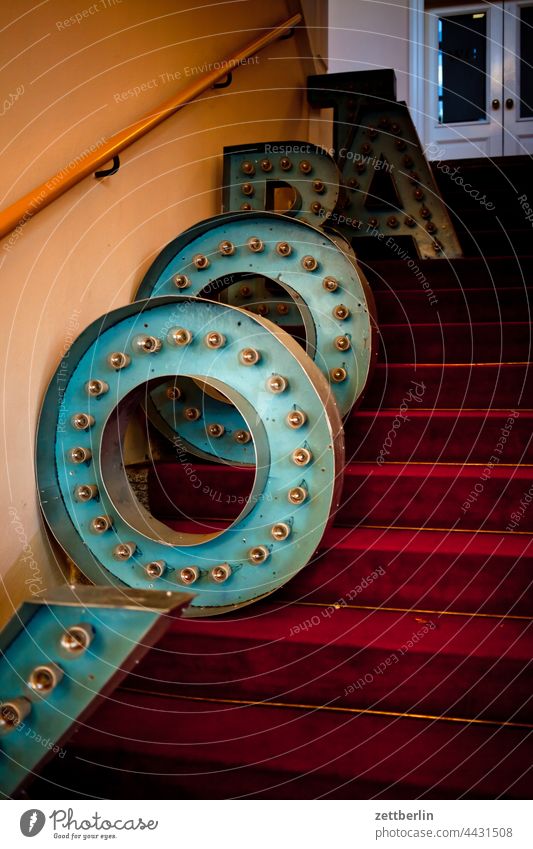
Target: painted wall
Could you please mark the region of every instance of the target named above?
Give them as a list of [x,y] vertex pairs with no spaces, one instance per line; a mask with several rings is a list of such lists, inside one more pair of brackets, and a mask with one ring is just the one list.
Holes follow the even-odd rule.
[[[188,225],[220,211],[221,153],[224,144],[275,139],[308,138],[305,76],[314,69],[298,55],[310,56],[304,35],[269,46],[256,60],[236,71],[232,88],[206,94],[123,153],[119,174],[98,182],[91,176],[22,227],[22,232],[0,243],[2,370],[2,463],[4,483],[0,493],[0,520],[4,527],[0,568],[6,592],[0,594],[0,624],[26,591],[41,595],[62,576],[41,527],[34,478],[34,441],[39,409],[49,379],[77,333],[104,312],[129,302],[141,277],[159,250]],[[73,158],[150,110],[210,64],[251,39],[261,27],[270,26],[292,14],[295,3],[278,0],[263,3],[241,0],[190,3],[179,0],[59,0],[35,4],[26,0],[4,0],[0,8],[0,29],[3,42],[1,90],[7,99],[1,109],[0,172],[3,176],[0,203],[2,208],[67,165]]]
[[408,35],[409,13],[408,0],[334,0],[329,0],[329,62],[328,71],[333,73],[391,67],[396,70],[398,99],[408,100],[409,78],[409,40]]

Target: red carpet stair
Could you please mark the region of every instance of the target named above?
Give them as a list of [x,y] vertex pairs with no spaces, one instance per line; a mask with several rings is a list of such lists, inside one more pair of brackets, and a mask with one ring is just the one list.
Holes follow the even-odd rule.
[[[530,308],[533,256],[521,256],[533,242],[516,198],[532,167],[521,160],[502,160],[495,164],[461,162],[461,172],[496,204],[493,214],[481,209],[436,168],[444,196],[458,216],[467,255],[463,260],[418,263],[436,299],[435,304],[402,259],[369,260],[367,271],[376,295],[381,335],[380,363],[364,403],[347,422],[347,460],[342,505],[314,561],[269,601],[219,619],[178,622],[124,684],[75,737],[64,759],[53,762],[35,786],[35,796],[58,796],[57,783],[75,793],[109,797],[406,798],[529,797],[533,759],[533,558],[533,393]],[[185,483],[180,465],[161,462],[150,482],[152,510],[173,525],[182,527]],[[186,495],[188,520],[226,521],[222,506],[196,498],[190,490]],[[249,475],[230,469],[224,475],[225,492],[245,492]],[[206,484],[220,480],[218,468],[206,465],[200,472]]]

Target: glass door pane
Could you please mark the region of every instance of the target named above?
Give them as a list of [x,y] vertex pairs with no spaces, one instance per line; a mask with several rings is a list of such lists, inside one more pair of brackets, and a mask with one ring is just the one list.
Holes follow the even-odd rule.
[[464,14],[439,17],[438,22],[439,49],[438,56],[438,82],[439,98],[438,121],[445,124],[464,122],[483,121],[487,119],[486,111],[487,59],[487,17],[484,11]]
[[520,82],[519,86],[520,96],[520,118],[529,118],[533,117],[533,6],[522,6],[520,9],[520,71],[519,76]]

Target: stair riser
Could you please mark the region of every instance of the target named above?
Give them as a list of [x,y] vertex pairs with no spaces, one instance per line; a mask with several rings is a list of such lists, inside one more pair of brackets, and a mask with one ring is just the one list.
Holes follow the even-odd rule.
[[[434,474],[431,466],[376,465],[350,466],[345,475],[340,507],[335,517],[336,524],[351,527],[360,524],[433,528],[533,531],[533,506],[529,492],[532,477],[502,473],[502,465],[495,471],[483,465],[469,467],[468,473],[462,474],[459,466],[442,466],[442,474]],[[204,485],[198,489],[191,485],[181,466],[174,464],[161,464],[149,478],[149,496],[152,512],[159,519],[218,519],[233,520],[252,487],[253,471],[240,469],[227,469],[222,485],[217,466],[198,466],[194,472]],[[509,527],[518,510],[522,511],[517,527]],[[214,490],[221,495],[214,501],[208,494]]]
[[[424,383],[423,407],[428,408],[492,408],[510,410],[533,406],[533,368],[526,365],[444,367],[440,365],[419,367],[413,364],[377,365],[371,384],[361,405],[361,409],[399,408],[413,382]],[[357,411],[353,412],[353,420],[357,422]],[[347,435],[350,439],[351,423]]]
[[[475,656],[476,644],[465,644],[472,652],[468,657],[442,651],[434,630],[439,627],[437,617],[425,616],[418,622],[409,614],[410,625],[405,628],[405,641],[390,649],[330,644],[329,616],[345,617],[349,628],[348,611],[303,606],[294,608],[294,628],[299,631],[304,626],[313,628],[314,643],[303,643],[300,636],[280,633],[275,646],[224,637],[224,628],[217,623],[213,628],[191,629],[186,621],[172,631],[128,679],[127,686],[165,691],[184,696],[201,694],[205,698],[264,699],[301,704],[327,704],[345,707],[431,714],[440,713],[489,719],[531,722],[533,718],[533,697],[531,693],[531,673],[522,660],[492,659]],[[498,692],[493,691],[486,682],[498,680]],[[183,644],[190,641],[192,653],[183,653]],[[349,634],[360,643],[362,637],[355,630]],[[496,632],[501,625],[496,620],[493,627]],[[321,629],[324,633],[324,643],[320,638]]]
[[485,194],[490,201],[495,198],[504,202],[507,207],[512,207],[516,201],[515,191],[524,181],[525,172],[529,171],[529,163],[524,165],[525,156],[517,160],[507,158],[498,160],[476,159],[466,160],[450,160],[440,163],[432,162],[432,169],[439,189],[448,202],[455,197],[469,198],[461,181],[462,177],[473,189]]
[[[331,799],[413,799],[419,796],[423,789],[409,785],[395,785],[392,790],[386,785],[374,782],[344,778],[340,781],[332,777],[322,775],[320,771],[304,776],[295,772],[284,772],[259,765],[218,769],[216,764],[203,764],[198,767],[188,762],[182,765],[187,775],[176,775],[168,762],[168,775],[152,775],[153,758],[146,754],[119,754],[115,763],[106,752],[106,767],[100,768],[85,763],[80,777],[79,761],[91,761],[91,752],[84,747],[72,751],[72,768],[78,771],[74,793],[69,782],[69,798],[93,797],[95,786],[103,798],[116,798],[117,786],[113,773],[117,769],[121,769],[120,792],[128,799],[146,799],[146,791],[142,790],[143,782],[139,781],[139,775],[150,775],[150,798],[180,800],[254,799],[259,800],[286,799],[290,796],[290,800]],[[37,799],[55,799],[53,788],[43,778],[31,786]],[[424,798],[456,799],[460,790],[445,790],[435,794],[430,791],[424,794]],[[61,771],[52,767],[44,773],[55,784],[61,783]]]
[[423,290],[416,291],[376,292],[376,305],[380,324],[389,323],[403,323],[408,324],[440,321],[445,322],[465,323],[509,321],[516,322],[522,321],[532,310],[531,292],[516,288],[498,292],[477,289],[457,291],[444,290],[436,293],[437,303],[430,302]]
[[483,258],[496,255],[507,255],[514,253],[519,256],[528,253],[531,248],[531,232],[523,229],[498,229],[480,230],[472,232],[458,226],[458,237],[464,254]]
[[504,413],[496,420],[483,418],[483,412],[477,416],[452,414],[438,417],[431,411],[414,416],[408,409],[404,412],[381,414],[377,417],[360,413],[354,416],[346,433],[346,454],[351,459],[373,462],[379,457],[396,461],[484,462],[488,460],[504,429],[509,432],[505,448],[505,461],[509,463],[531,463],[533,459],[533,429],[531,417],[515,420],[510,430],[506,425],[509,420]]
[[494,230],[498,232],[501,228],[505,230],[516,231],[524,228],[524,215],[518,203],[514,208],[504,209],[499,201],[501,197],[494,196],[492,199],[497,208],[490,210],[478,205],[470,206],[463,206],[464,196],[459,195],[452,199],[448,206],[452,214],[452,219],[458,232],[464,231],[475,234],[480,231]]
[[438,363],[472,363],[525,362],[531,360],[531,328],[526,323],[516,324],[510,323],[502,326],[493,324],[456,325],[422,324],[417,325],[385,324],[380,326],[380,362],[403,363],[407,362]]
[[[310,712],[288,708],[245,707],[172,701],[118,691],[115,697],[125,703],[110,702],[100,709],[94,720],[98,730],[82,729],[64,759],[53,762],[44,774],[53,781],[77,791],[117,798],[117,770],[119,770],[121,797],[146,799],[146,794],[159,798],[234,798],[242,795],[266,798],[314,798],[327,794],[332,798],[368,798],[379,792],[386,798],[459,798],[530,797],[532,746],[525,730],[477,726],[412,719]],[[44,778],[38,783],[39,798],[46,798],[45,792],[57,795],[57,786],[46,785]],[[208,745],[195,745],[195,741],[209,741]]]
[[[450,193],[447,199],[447,206],[457,233],[474,233],[492,231],[500,233],[504,231],[522,231],[527,224],[524,213],[519,203],[511,205],[505,203],[505,192],[490,189],[490,201],[487,194],[487,206],[470,199],[463,191]],[[492,202],[494,208],[489,208]]]
[[[448,260],[419,260],[413,255],[419,269],[429,283],[432,289],[448,289],[469,290],[474,288],[495,289],[502,294],[506,288],[530,286],[533,278],[533,256],[516,258],[512,256],[493,257],[489,256],[481,260],[470,257]],[[361,263],[372,288],[375,292],[386,291],[413,290],[413,269],[409,269],[404,260],[388,260],[381,258],[369,264]]]
[[[403,476],[399,465],[396,479],[381,476],[376,465],[376,473],[369,476],[354,474],[346,475],[341,506],[336,516],[336,523],[351,527],[358,524],[414,527],[497,530],[502,531],[509,527],[531,485],[522,479],[489,478],[481,481],[485,466],[473,467],[475,471],[467,477],[458,476],[458,467],[450,465],[450,476]],[[517,528],[523,532],[533,533],[533,503],[530,508],[526,508]]]
[[[489,230],[476,229],[472,231],[456,224],[457,236],[464,256],[476,257],[482,260],[486,257],[497,256],[507,256],[514,253],[519,256],[528,254],[531,249],[531,236],[530,231],[522,228],[518,229],[494,229],[493,222],[489,222]],[[369,234],[353,238],[354,247],[358,256],[365,262],[371,263],[376,259],[383,260],[386,256],[386,250],[392,251],[391,246],[387,246],[388,237],[393,238],[395,243],[401,245],[402,250],[406,250],[409,257],[417,261],[417,251],[410,236],[395,236],[394,231],[384,229],[384,240],[380,240]]]
[[533,609],[533,592],[531,562],[532,548],[527,558],[497,555],[499,540],[494,541],[495,554],[481,554],[473,544],[460,553],[443,551],[421,552],[406,543],[406,550],[395,552],[383,550],[378,547],[349,550],[337,547],[327,547],[327,538],[322,553],[278,592],[276,598],[282,600],[333,604],[337,602],[372,607],[390,607],[521,615],[530,616]]

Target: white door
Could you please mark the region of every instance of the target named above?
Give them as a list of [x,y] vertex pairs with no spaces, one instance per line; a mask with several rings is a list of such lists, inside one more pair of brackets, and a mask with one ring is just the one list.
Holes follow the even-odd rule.
[[428,159],[441,159],[533,153],[533,0],[514,0],[497,5],[483,3],[426,10],[426,107],[425,136]]

